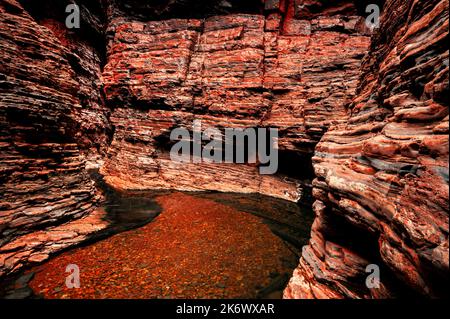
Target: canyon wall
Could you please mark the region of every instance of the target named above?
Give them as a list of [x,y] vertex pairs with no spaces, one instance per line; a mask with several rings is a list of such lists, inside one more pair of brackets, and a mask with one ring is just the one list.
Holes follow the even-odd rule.
[[[98,156],[104,152],[109,138],[107,134],[109,126],[106,108],[101,97],[101,85],[100,53],[82,33],[69,33],[64,24],[65,5],[58,1],[44,5],[29,1],[1,0],[0,5],[0,51],[2,55],[0,62],[0,277],[13,272],[30,262],[38,262],[48,258],[49,254],[84,240],[87,234],[96,230],[103,225],[94,210],[99,198],[95,188],[85,169],[85,156]],[[103,32],[96,16],[87,16],[92,19],[81,21],[92,29],[84,30],[88,33]],[[48,12],[58,12],[58,6],[61,18],[49,16]]]
[[[448,91],[448,2],[436,0],[388,0],[385,4],[380,27],[372,39],[369,55],[364,60],[357,95],[350,106],[348,120],[332,126],[317,146],[313,162],[317,177],[314,182],[315,210],[317,216],[312,229],[310,244],[304,248],[300,264],[285,292],[285,298],[379,298],[410,295],[445,296],[448,292],[449,250],[448,243],[449,154]],[[368,289],[365,282],[368,275],[366,268],[370,263],[380,267],[381,285],[378,289]]]
[[[64,26],[66,1],[1,0],[0,5],[0,201],[0,277],[17,271],[27,264],[46,260],[50,254],[84,241],[90,234],[107,226],[102,211],[96,209],[101,197],[85,168],[99,166],[107,184],[122,190],[167,189],[260,193],[293,201],[300,200],[312,180],[316,216],[309,245],[304,248],[302,259],[285,293],[285,298],[376,298],[418,295],[441,296],[446,294],[448,282],[448,92],[448,2],[436,0],[386,0],[381,25],[372,36],[364,24],[365,5],[382,1],[257,0],[147,1],[135,0],[75,1],[81,6],[81,29],[69,30]],[[279,175],[260,176],[257,165],[212,164],[176,164],[169,159],[171,129],[181,127],[192,130],[193,120],[202,120],[204,127],[231,128],[274,127],[279,129]],[[381,268],[381,288],[368,290],[366,266],[372,263]]]
[[[345,116],[345,107],[351,100],[355,93],[361,60],[369,45],[368,31],[355,5],[349,3],[330,11],[329,15],[314,14],[308,11],[304,16],[297,1],[267,1],[260,11],[257,5],[253,11],[265,14],[239,13],[198,18],[198,13],[183,18],[152,21],[128,12],[114,4],[110,8],[107,61],[103,74],[108,105],[113,109],[111,121],[115,128],[114,138],[105,164],[101,171],[107,183],[118,189],[132,190],[153,189],[175,189],[188,191],[215,190],[230,192],[259,193],[295,201],[300,200],[303,190],[302,182],[312,179],[310,160],[315,146],[329,125]],[[170,132],[178,126],[192,130],[193,120],[202,120],[203,127],[234,128],[274,127],[279,129],[280,168],[292,166],[292,170],[273,176],[263,176],[258,173],[258,165],[245,165],[206,163],[176,163],[170,160]]]
[[[0,276],[12,273],[31,262],[43,261],[52,253],[83,241],[89,233],[106,226],[100,219],[102,212],[96,211],[100,196],[85,168],[101,166],[105,179],[111,186],[125,190],[171,188],[183,190],[216,190],[234,192],[260,193],[295,201],[300,200],[313,177],[311,158],[315,146],[329,125],[344,116],[346,106],[355,94],[360,62],[369,44],[369,35],[360,16],[361,10],[352,1],[333,1],[328,4],[312,1],[207,1],[167,1],[159,3],[136,1],[76,1],[81,10],[81,29],[69,29],[65,26],[66,6],[74,1],[49,0],[42,3],[30,0],[5,0],[0,3],[1,17],[0,45],[3,55],[0,67],[1,80],[0,119],[1,143]],[[279,127],[280,175],[262,176],[258,174],[258,165],[202,164],[178,165],[169,160],[169,132],[174,127],[191,127],[194,118],[216,127]]]

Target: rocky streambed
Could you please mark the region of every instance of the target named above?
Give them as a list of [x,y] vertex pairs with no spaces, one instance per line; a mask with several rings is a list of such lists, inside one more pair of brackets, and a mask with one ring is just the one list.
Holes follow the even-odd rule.
[[[4,285],[3,297],[10,298],[279,298],[298,262],[301,246],[307,243],[313,216],[311,210],[286,201],[258,195],[215,193],[188,193],[172,192],[121,194],[110,189],[105,191],[106,199],[104,208],[109,226],[95,233],[82,245],[59,254],[40,265],[27,269]],[[65,271],[68,265],[75,265],[79,268],[80,288],[67,288],[65,279],[71,274]]]

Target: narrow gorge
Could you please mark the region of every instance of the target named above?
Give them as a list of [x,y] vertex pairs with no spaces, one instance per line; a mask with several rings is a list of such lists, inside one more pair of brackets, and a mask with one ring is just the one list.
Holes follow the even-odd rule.
[[[448,1],[442,0],[153,0],[42,0],[0,0],[0,265],[0,296],[6,298],[243,298],[332,299],[438,298],[448,296],[449,246],[449,200]],[[243,130],[261,128],[277,129],[277,173],[261,174],[262,159],[249,151],[241,156],[258,160],[238,163],[205,161],[177,162],[172,159],[173,131],[180,128],[194,135],[196,120],[206,128],[216,128],[224,138],[226,129]],[[64,286],[67,264],[80,265],[83,286],[73,291]],[[79,8],[79,27],[67,28],[68,6]],[[369,6],[381,9],[380,25],[368,26]],[[370,287],[366,279],[375,265],[381,277],[376,288]],[[250,138],[241,141],[247,148]]]

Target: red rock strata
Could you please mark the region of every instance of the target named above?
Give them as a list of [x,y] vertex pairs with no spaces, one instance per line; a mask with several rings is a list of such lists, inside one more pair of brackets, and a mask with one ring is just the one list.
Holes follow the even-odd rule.
[[98,154],[106,145],[106,129],[109,125],[104,110],[99,90],[101,86],[100,59],[94,48],[65,32],[57,20],[35,18],[16,0],[6,0],[0,2],[0,49],[2,56],[0,63],[0,254],[0,277],[15,271],[30,261],[42,261],[48,253],[84,240],[89,220],[98,200],[95,187],[85,170],[85,153]]
[[[193,119],[202,120],[204,124],[216,127],[275,127],[280,129],[280,151],[301,154],[308,157],[330,123],[343,117],[345,113],[345,106],[353,97],[356,87],[360,61],[367,50],[369,40],[361,17],[356,16],[356,8],[350,16],[337,15],[306,18],[293,16],[294,1],[287,6],[270,0],[265,15],[236,14],[210,17],[204,20],[192,19],[175,19],[160,21],[133,20],[122,16],[113,18],[108,27],[109,42],[108,59],[103,75],[108,103],[114,110],[111,119],[116,130],[106,163],[102,170],[108,183],[118,189],[149,189],[172,188],[180,190],[216,190],[232,192],[255,192],[296,201],[300,198],[300,185],[281,176],[259,176],[256,166],[216,164],[177,164],[170,161],[168,148],[161,147],[160,140],[169,140],[170,130],[179,126],[191,129]],[[306,171],[310,167],[297,167],[299,171]]]
[[[347,122],[331,127],[315,149],[314,166],[317,178],[314,182],[315,209],[317,216],[313,227],[309,246],[305,247],[299,267],[285,292],[285,298],[377,298],[401,295],[391,284],[391,273],[408,288],[421,295],[438,296],[448,294],[448,273],[449,269],[448,224],[449,199],[448,179],[449,133],[448,112],[448,5],[448,1],[403,1],[389,0],[385,4],[381,27],[373,38],[370,53],[363,63],[363,74],[356,97],[349,108],[350,113]],[[369,290],[365,285],[367,264],[378,264],[381,269],[381,288]]]
[[[0,241],[0,277],[14,273],[27,264],[47,258],[49,254],[83,241],[88,234],[106,226],[96,208],[100,197],[86,170],[86,158],[105,163],[101,170],[109,184],[123,190],[171,188],[182,190],[217,190],[233,192],[257,192],[290,200],[300,199],[304,184],[313,176],[310,161],[313,154],[316,221],[299,266],[285,293],[285,298],[381,298],[415,294],[433,296],[448,295],[448,92],[448,1],[433,0],[390,0],[373,2],[384,3],[382,24],[371,38],[362,18],[368,1],[332,0],[249,0],[173,0],[161,1],[77,0],[82,10],[82,29],[68,31],[64,26],[66,1],[1,0],[0,5]],[[257,165],[177,165],[169,160],[169,132],[176,126],[190,128],[195,118],[215,127],[276,127],[280,129],[280,175],[260,177]],[[368,289],[365,284],[367,264],[377,264],[381,270],[381,289]]]

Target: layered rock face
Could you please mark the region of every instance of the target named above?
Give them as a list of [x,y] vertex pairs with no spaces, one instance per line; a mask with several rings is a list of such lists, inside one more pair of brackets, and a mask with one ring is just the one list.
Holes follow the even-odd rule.
[[98,214],[91,216],[98,200],[95,187],[85,170],[85,154],[99,155],[106,150],[109,124],[101,97],[100,55],[92,45],[75,34],[69,34],[62,22],[53,18],[43,19],[32,3],[25,1],[6,0],[0,2],[0,50],[2,54],[0,67],[0,277],[15,271],[27,263],[46,259],[50,253],[84,240],[87,234],[103,226]]
[[[349,117],[346,122],[332,126],[317,146],[313,160],[317,178],[314,182],[315,210],[317,216],[312,229],[310,244],[304,248],[302,260],[285,292],[285,298],[379,298],[417,294],[437,297],[448,294],[449,249],[448,244],[449,153],[448,92],[448,2],[436,0],[428,1],[406,1],[388,0],[385,5],[381,26],[373,37],[369,55],[364,60],[358,92],[349,109]],[[366,268],[370,263],[380,267],[381,284],[378,289],[368,289],[365,283],[367,277]]]
[[[30,263],[43,261],[51,254],[86,240],[90,234],[107,227],[102,210],[96,210],[101,196],[86,171],[86,161],[106,162],[100,170],[108,184],[120,190],[173,189],[194,191],[205,190],[264,194],[293,201],[302,200],[302,193],[313,178],[316,217],[309,246],[305,246],[300,264],[285,292],[285,298],[379,298],[412,295],[442,296],[448,292],[448,48],[448,2],[436,0],[386,0],[381,27],[372,36],[364,22],[366,1],[332,0],[290,0],[242,1],[236,0],[76,1],[81,7],[81,30],[69,30],[64,26],[66,1],[1,0],[0,5],[0,201],[0,278]],[[178,164],[170,160],[170,131],[181,126],[191,131],[194,120],[202,120],[203,127],[230,128],[274,127],[279,129],[279,174],[272,176],[259,175],[258,165],[201,163]],[[381,285],[377,290],[366,287],[367,265],[380,267]]]
[[360,62],[370,43],[365,25],[355,6],[346,4],[342,10],[350,14],[343,16],[337,8],[329,17],[309,14],[303,16],[299,11],[297,2],[266,1],[264,14],[232,14],[208,17],[202,20],[189,18],[151,21],[120,15],[120,8],[110,7],[111,19],[108,29],[108,60],[103,74],[107,101],[114,110],[111,119],[115,129],[114,139],[102,172],[110,185],[120,189],[142,189],[215,190],[233,192],[260,193],[296,201],[302,197],[300,181],[311,177],[310,165],[299,165],[282,176],[259,176],[257,166],[202,163],[198,164],[178,164],[171,161],[169,155],[170,147],[169,138],[172,128],[182,127],[192,130],[193,120],[201,120],[205,127],[230,128],[274,127],[279,129],[279,148],[282,159],[293,157],[307,163],[316,144],[330,123],[343,117],[346,105],[350,102],[355,92]]

